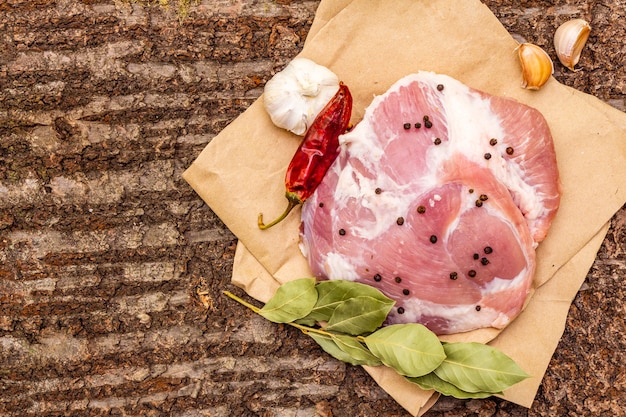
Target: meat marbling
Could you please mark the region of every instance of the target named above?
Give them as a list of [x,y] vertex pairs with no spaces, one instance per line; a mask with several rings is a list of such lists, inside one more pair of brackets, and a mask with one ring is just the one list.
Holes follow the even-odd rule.
[[493,96],[470,88],[447,75],[419,72],[399,80],[384,94],[375,98],[356,127],[340,137],[341,153],[313,195],[303,206],[301,247],[315,275],[321,279],[347,279],[373,285],[397,302],[388,319],[389,323],[420,322],[439,334],[457,333],[484,327],[502,328],[520,313],[530,288],[535,270],[535,247],[545,237],[559,204],[560,190],[553,142],[547,123],[539,111],[511,99]]

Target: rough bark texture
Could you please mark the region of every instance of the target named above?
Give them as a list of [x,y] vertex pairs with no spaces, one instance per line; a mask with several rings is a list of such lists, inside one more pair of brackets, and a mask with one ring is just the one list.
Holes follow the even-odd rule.
[[[242,294],[229,283],[236,239],[181,178],[181,174],[206,144],[259,96],[266,80],[300,51],[319,1],[205,0],[191,6],[188,17],[180,22],[173,8],[100,0],[1,0],[0,11],[0,416],[116,415],[181,416],[408,416],[403,410],[360,369],[330,359],[312,340],[290,328],[268,323],[221,295],[224,288]],[[427,416],[626,416],[626,307],[626,211],[625,207],[612,218],[611,228],[585,283],[571,306],[566,330],[531,410],[497,399],[466,401],[442,398]],[[564,83],[598,97],[621,110],[626,110],[626,8],[623,0],[596,1],[486,1],[510,32],[544,47],[554,57],[551,36],[557,25],[570,17],[586,17],[594,28],[577,73],[557,67],[555,76]]]

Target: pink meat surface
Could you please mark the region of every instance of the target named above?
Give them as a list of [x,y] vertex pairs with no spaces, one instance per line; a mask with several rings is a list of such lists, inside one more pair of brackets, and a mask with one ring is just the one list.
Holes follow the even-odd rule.
[[504,328],[521,310],[531,287],[535,268],[535,247],[546,235],[559,204],[560,190],[553,142],[547,123],[538,111],[511,99],[492,96],[470,88],[448,76],[424,72],[402,78],[384,94],[375,98],[356,127],[340,137],[341,153],[314,194],[303,206],[301,247],[315,275],[321,279],[347,279],[372,285],[397,302],[389,316],[388,323],[419,322],[439,334],[457,333],[484,327]]

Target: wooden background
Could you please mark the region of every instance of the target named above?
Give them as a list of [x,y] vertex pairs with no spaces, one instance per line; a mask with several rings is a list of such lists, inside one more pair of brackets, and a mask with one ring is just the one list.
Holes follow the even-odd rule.
[[[207,143],[261,94],[264,83],[300,51],[319,2],[315,0],[205,0],[191,4],[186,19],[176,14],[176,2],[166,8],[147,3],[98,0],[0,0],[0,416],[274,416],[279,417],[340,416],[408,416],[363,370],[330,359],[311,340],[290,328],[267,323],[220,294],[224,288],[242,294],[229,284],[236,239],[181,178],[181,174]],[[566,330],[531,410],[496,399],[465,401],[443,398],[426,416],[626,416],[626,307],[626,207],[612,218],[611,228],[579,294],[571,306]],[[593,30],[578,71],[570,72],[558,64],[554,75],[559,81],[596,96],[622,111],[626,110],[626,5],[623,0],[589,1],[492,1],[485,2],[512,34],[544,47],[555,58],[551,35],[561,21],[580,16],[592,23]]]

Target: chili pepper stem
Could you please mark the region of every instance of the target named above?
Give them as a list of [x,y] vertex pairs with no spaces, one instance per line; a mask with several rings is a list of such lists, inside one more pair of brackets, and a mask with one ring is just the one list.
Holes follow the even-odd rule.
[[268,229],[281,221],[286,218],[293,208],[300,204],[304,203],[296,194],[291,192],[287,192],[286,197],[288,201],[288,205],[285,211],[277,218],[269,224],[264,224],[263,219],[263,215],[261,212],[258,217],[258,227],[262,230]]

